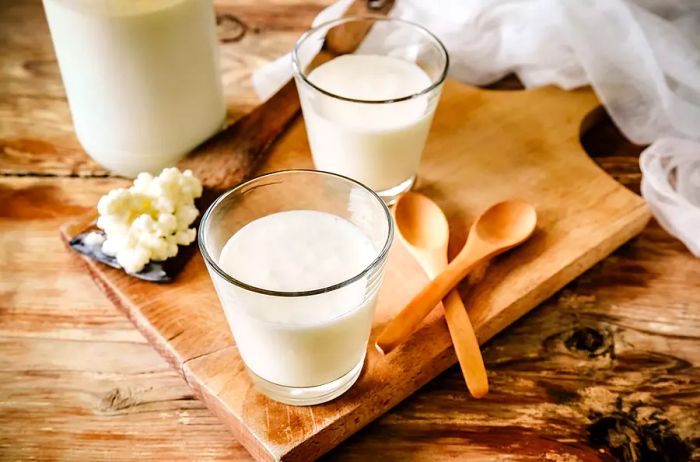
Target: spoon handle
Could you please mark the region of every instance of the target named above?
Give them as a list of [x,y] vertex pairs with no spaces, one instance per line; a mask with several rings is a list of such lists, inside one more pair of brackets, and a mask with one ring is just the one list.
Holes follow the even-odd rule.
[[377,339],[376,345],[383,353],[387,354],[405,340],[420,324],[423,320],[442,299],[485,257],[481,254],[478,258],[470,257],[463,259],[457,258],[452,262],[434,279],[419,292],[400,313],[389,322]]
[[480,348],[474,329],[467,312],[457,291],[453,289],[443,301],[445,316],[457,357],[469,391],[474,398],[481,398],[487,394],[489,390],[487,374]]

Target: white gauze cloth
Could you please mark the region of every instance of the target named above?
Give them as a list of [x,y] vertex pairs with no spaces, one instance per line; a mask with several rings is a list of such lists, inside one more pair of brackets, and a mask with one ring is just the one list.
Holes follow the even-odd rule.
[[[516,74],[527,88],[555,84],[566,90],[590,84],[620,130],[632,141],[639,144],[652,144],[640,158],[643,175],[642,193],[656,217],[665,229],[681,240],[697,257],[700,253],[700,0],[473,0],[397,0],[389,16],[409,20],[425,26],[443,41],[450,55],[450,77],[475,85],[489,84],[512,72]],[[291,58],[286,55],[257,71],[252,77],[258,97],[265,100],[291,78]],[[322,11],[314,21],[315,25],[340,17],[352,1],[341,0]]]

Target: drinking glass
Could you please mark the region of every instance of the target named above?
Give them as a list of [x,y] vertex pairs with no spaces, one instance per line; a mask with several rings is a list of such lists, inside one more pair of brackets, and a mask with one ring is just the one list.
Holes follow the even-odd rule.
[[[292,51],[293,72],[300,99],[314,164],[318,169],[346,175],[366,185],[375,191],[388,203],[392,203],[399,195],[412,187],[448,68],[448,55],[441,41],[426,29],[411,22],[383,17],[348,17],[325,23],[303,34]],[[397,65],[403,64],[403,69],[396,68],[399,76],[404,72],[407,79],[421,70],[427,75],[425,87],[412,93],[386,99],[376,96],[385,85],[401,86],[401,80],[390,76],[380,85],[371,88],[357,89],[357,76],[364,72],[380,72],[372,64],[378,57],[387,57]],[[314,83],[316,64],[328,59],[313,59],[324,45],[331,49],[326,37],[355,35],[359,31],[369,31],[360,45],[332,51],[334,59],[345,54],[364,55],[363,65],[341,71],[331,79],[333,84]],[[350,93],[341,94],[331,87],[348,78],[352,83]]]
[[[272,399],[292,405],[310,405],[328,401],[340,395],[352,386],[362,370],[377,297],[387,256],[393,237],[393,223],[386,205],[375,193],[352,179],[330,173],[311,170],[287,170],[264,175],[249,181],[222,195],[206,210],[199,228],[199,245],[240,354],[256,387]],[[271,214],[295,210],[322,211],[342,218],[353,224],[368,238],[376,252],[371,263],[351,278],[328,287],[320,287],[313,290],[282,292],[249,285],[224,271],[219,259],[223,248],[232,235],[252,221]],[[324,304],[338,308],[336,317],[322,316]],[[309,314],[302,319],[291,318],[288,314],[301,309]],[[317,311],[319,318],[313,316]]]

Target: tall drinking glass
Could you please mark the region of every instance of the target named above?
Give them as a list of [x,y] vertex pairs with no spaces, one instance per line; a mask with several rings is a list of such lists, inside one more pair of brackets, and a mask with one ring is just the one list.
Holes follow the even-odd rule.
[[[346,175],[363,183],[375,191],[389,204],[412,187],[448,68],[448,54],[440,40],[423,27],[406,21],[381,17],[349,17],[325,23],[305,33],[298,41],[292,53],[293,70],[303,112],[314,164],[318,169]],[[369,31],[360,45],[347,53],[334,54],[333,58],[319,65],[309,65],[329,36],[349,35],[354,31]]]
[[[306,170],[288,170],[265,175],[249,181],[222,195],[204,214],[199,230],[199,245],[240,354],[256,387],[274,400],[296,405],[311,405],[331,400],[350,388],[362,370],[377,297],[387,256],[393,237],[393,224],[387,206],[373,191],[351,179],[330,173]],[[270,252],[269,248],[251,250],[250,246],[240,248],[240,253],[229,253],[227,244],[237,232],[241,236],[254,225],[272,217],[299,211],[323,216],[340,221],[360,234],[369,247],[368,264],[356,273],[329,286],[280,291],[251,285],[245,278],[226,270],[234,258],[245,271],[279,272],[290,267],[297,272],[327,272],[337,269],[306,267],[296,261],[285,261],[260,269],[257,252]],[[258,227],[255,235],[281,231]],[[282,228],[281,235],[286,236],[288,231]],[[286,274],[276,274],[283,279]]]

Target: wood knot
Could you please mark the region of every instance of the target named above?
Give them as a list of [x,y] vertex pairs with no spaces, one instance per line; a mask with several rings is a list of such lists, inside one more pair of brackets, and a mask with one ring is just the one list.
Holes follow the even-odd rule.
[[609,332],[597,330],[591,327],[581,327],[574,330],[564,341],[565,347],[570,351],[585,355],[590,358],[594,358],[608,354],[614,356],[614,343],[612,337]]
[[56,77],[60,76],[60,72],[59,70],[58,63],[55,59],[45,60],[36,59],[34,60],[28,60],[23,63],[23,67],[27,72],[33,76],[37,76],[41,77],[45,76]]
[[640,402],[634,403],[628,411],[623,410],[622,401],[618,398],[614,411],[606,415],[599,413],[592,413],[590,417],[593,423],[588,426],[589,440],[592,446],[607,451],[618,460],[626,462],[655,461],[671,461],[678,462],[690,460],[692,452],[690,445],[681,438],[668,420],[660,416],[660,410],[651,409]]
[[244,37],[248,29],[244,22],[232,15],[228,14],[217,15],[216,21],[217,25],[217,34],[221,43],[231,43],[239,41]]
[[127,390],[125,391],[119,388],[114,388],[105,395],[102,400],[102,409],[106,411],[117,411],[129,408],[138,405],[139,401]]

